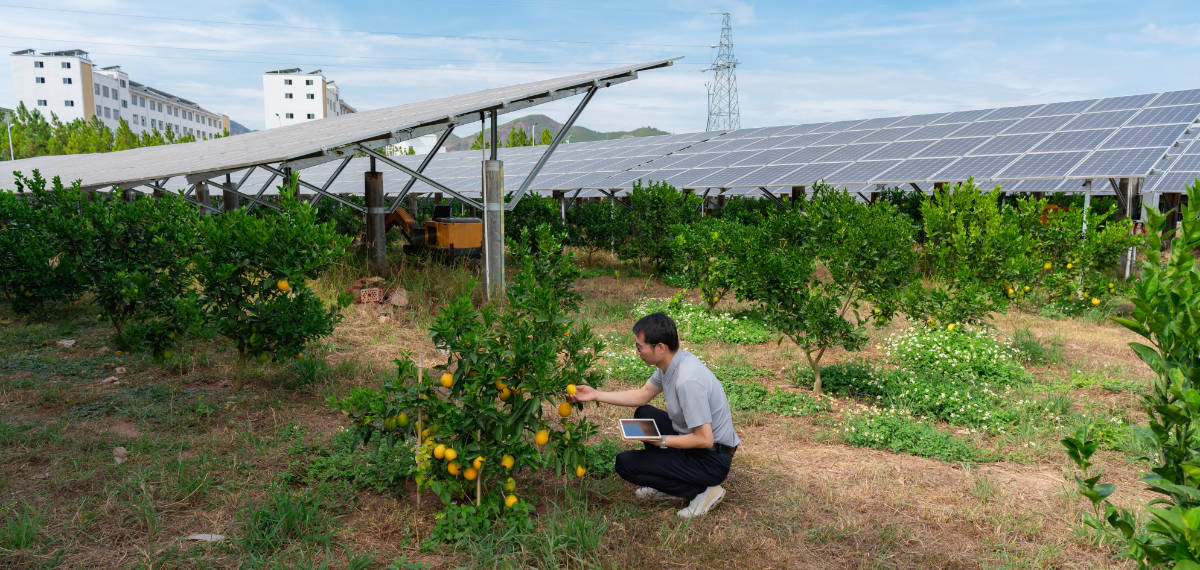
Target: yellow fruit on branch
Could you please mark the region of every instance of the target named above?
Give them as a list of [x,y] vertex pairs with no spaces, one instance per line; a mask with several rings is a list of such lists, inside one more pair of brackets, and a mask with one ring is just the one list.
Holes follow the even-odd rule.
[[511,494],[506,497],[505,502],[505,506],[509,508],[513,507],[518,501],[517,497]]
[[512,469],[515,464],[515,459],[513,456],[506,454],[502,458],[500,465],[507,469]]
[[511,390],[506,387],[501,389],[499,393],[499,398],[502,400],[507,400],[512,394]]
[[558,414],[562,417],[567,417],[571,414],[572,408],[570,402],[564,402],[559,405],[558,410]]
[[449,474],[454,476],[458,476],[460,471],[460,467],[456,462],[452,462],[447,465],[447,470]]
[[438,459],[446,459],[446,446],[443,444],[439,444],[434,448],[433,453],[434,457]]
[[1097,298],[1092,298],[1090,303],[1094,306],[1097,306],[1101,304],[1101,300]]
[[586,469],[581,465],[577,465],[575,473],[576,473],[577,478],[582,478],[586,473]]
[[445,387],[448,388],[452,387],[454,382],[453,375],[449,373],[443,373],[440,378],[440,384]]
[[279,279],[276,284],[278,289],[283,292],[287,292],[291,290],[289,282],[285,279]]
[[577,393],[577,389],[576,385],[572,384],[568,384],[566,387],[566,393],[569,395],[574,395]]
[[494,380],[494,385],[497,390],[503,390],[507,387],[502,381],[498,380],[496,380],[495,382]]
[[549,439],[549,434],[547,430],[543,429],[538,431],[535,436],[535,443],[540,446],[543,446],[547,444]]
[[450,461],[454,461],[458,457],[458,453],[454,449],[450,448],[446,448],[444,454],[446,460]]
[[467,467],[463,472],[463,476],[466,480],[471,481],[475,480],[478,474],[478,470],[473,467]]
[[477,456],[473,461],[472,465],[473,465],[474,469],[478,470],[482,468],[482,465],[485,460],[482,456]]
[[508,492],[515,490],[516,485],[515,481],[512,477],[508,477],[503,486],[503,489]]

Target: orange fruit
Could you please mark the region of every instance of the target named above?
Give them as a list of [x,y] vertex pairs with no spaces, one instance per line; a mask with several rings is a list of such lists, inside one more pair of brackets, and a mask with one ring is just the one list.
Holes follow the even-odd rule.
[[502,400],[507,400],[512,394],[511,390],[506,387],[501,389],[499,393],[499,398]]
[[586,473],[586,469],[581,465],[577,465],[575,473],[578,478],[582,478]]
[[515,481],[512,477],[508,477],[504,484],[502,488],[506,491],[511,492],[515,489]]
[[438,459],[444,459],[446,452],[446,446],[443,444],[439,444],[434,448],[433,453],[434,457]]
[[569,402],[564,402],[559,405],[558,410],[558,414],[562,417],[568,417],[571,413],[572,408]]
[[574,395],[577,393],[577,389],[576,385],[572,384],[568,384],[566,387],[566,393],[569,395]]
[[482,463],[486,460],[481,456],[477,456],[473,461],[473,467],[477,470],[481,469]]
[[1096,298],[1092,298],[1090,303],[1094,306],[1097,306],[1101,304],[1101,303],[1100,299]]
[[459,475],[460,467],[456,462],[452,462],[447,465],[447,470],[451,475],[455,476]]
[[497,390],[504,390],[507,386],[502,382],[500,380],[496,380],[495,382],[494,380],[494,385]]
[[500,465],[507,469],[512,469],[515,464],[515,458],[512,456],[507,454],[502,457]]
[[283,292],[287,292],[291,290],[289,282],[285,279],[281,279],[277,281],[277,288]]
[[548,443],[549,437],[548,431],[543,429],[538,431],[535,436],[535,443],[540,446],[544,446]]
[[458,453],[454,449],[450,448],[446,448],[444,454],[446,460],[450,461],[454,461],[458,457]]
[[518,501],[517,497],[511,494],[506,497],[505,502],[505,506],[510,508],[514,506]]
[[443,387],[449,388],[453,386],[454,381],[453,376],[449,373],[444,373],[440,378],[440,382]]
[[478,474],[478,470],[473,467],[467,467],[463,472],[463,476],[467,481],[472,481],[476,478]]

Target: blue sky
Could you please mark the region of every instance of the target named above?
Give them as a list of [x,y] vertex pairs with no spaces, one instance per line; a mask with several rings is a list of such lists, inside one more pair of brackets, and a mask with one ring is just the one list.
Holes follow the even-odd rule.
[[[958,110],[1194,88],[1200,87],[1200,8],[1193,2],[722,2],[696,1],[580,3],[527,0],[481,3],[450,0],[435,2],[198,2],[99,0],[33,2],[0,0],[0,48],[8,52],[31,47],[39,51],[84,48],[98,66],[120,65],[136,80],[191,100],[253,128],[262,128],[261,72],[288,67],[319,68],[340,85],[344,98],[360,109],[370,109],[665,57],[685,56],[675,67],[643,73],[638,80],[599,92],[578,124],[602,130],[629,129],[650,125],[673,132],[701,131],[705,127],[707,67],[718,39],[721,10],[732,14],[742,126],[763,126]],[[14,105],[8,58],[1,58],[0,106]],[[575,105],[572,99],[535,109],[562,121]]]

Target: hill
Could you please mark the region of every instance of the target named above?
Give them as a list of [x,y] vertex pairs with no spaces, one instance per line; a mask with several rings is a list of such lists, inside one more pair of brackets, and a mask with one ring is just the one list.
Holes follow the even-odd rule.
[[[569,130],[566,142],[583,142],[638,137],[665,135],[670,133],[649,126],[627,131],[617,131],[603,132],[576,125]],[[502,142],[506,140],[510,131],[517,127],[534,136],[547,128],[555,134],[563,125],[545,115],[536,114],[521,117],[498,125],[499,137]],[[468,150],[477,134],[473,132],[467,136],[461,137],[452,135],[445,143],[445,148],[451,151]]]

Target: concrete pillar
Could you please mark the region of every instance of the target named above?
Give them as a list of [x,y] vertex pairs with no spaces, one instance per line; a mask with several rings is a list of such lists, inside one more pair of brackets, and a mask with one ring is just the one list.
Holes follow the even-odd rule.
[[503,182],[503,162],[499,160],[483,160],[484,179],[483,198],[485,208],[483,219],[484,243],[484,263],[485,281],[488,300],[499,302],[505,296],[504,265],[503,199],[504,195]]
[[[206,182],[202,181],[196,184],[195,191],[195,199],[201,204],[205,206],[210,206],[210,194]],[[208,215],[210,211],[203,206],[200,210],[201,215]]]
[[122,188],[121,193],[122,201],[126,203],[131,203],[134,199],[134,191],[129,188]]
[[365,199],[367,211],[366,216],[366,245],[371,266],[379,274],[387,273],[385,218],[388,210],[384,205],[382,172],[364,172]]
[[558,203],[560,211],[560,218],[564,221],[566,220],[565,211],[566,207],[565,202],[565,192],[560,190],[553,190],[552,195],[553,199]]
[[239,206],[239,197],[237,192],[229,189],[222,189],[223,211],[226,212],[230,212],[237,209]]
[[793,204],[800,200],[804,198],[805,194],[805,186],[793,186],[791,189],[791,201]]

